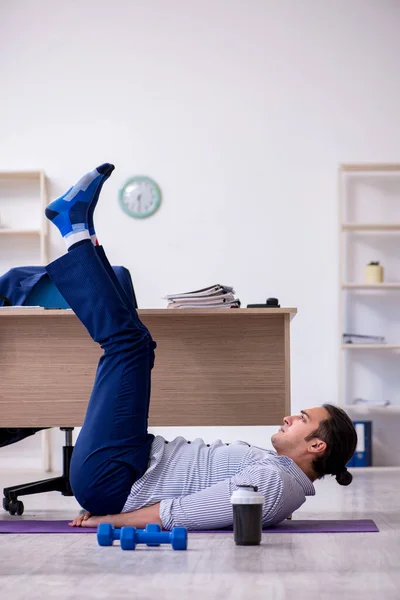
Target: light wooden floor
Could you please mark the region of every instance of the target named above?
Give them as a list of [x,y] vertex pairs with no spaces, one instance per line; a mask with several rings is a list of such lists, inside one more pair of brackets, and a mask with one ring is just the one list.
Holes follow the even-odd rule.
[[[188,552],[175,552],[167,547],[155,548],[140,547],[133,552],[122,552],[119,547],[103,548],[97,546],[95,535],[2,535],[0,541],[0,597],[16,600],[53,598],[73,600],[99,598],[190,600],[226,599],[233,600],[273,599],[282,600],[335,600],[400,599],[400,468],[354,470],[354,483],[347,488],[339,487],[332,478],[316,483],[317,495],[307,501],[293,518],[373,518],[380,529],[380,533],[356,534],[264,534],[262,546],[253,548],[235,547],[231,534],[190,534]],[[79,511],[75,500],[53,493],[25,499],[25,519],[69,519]],[[18,474],[1,471],[1,488],[44,476],[38,473]],[[2,512],[2,519],[17,518]]]

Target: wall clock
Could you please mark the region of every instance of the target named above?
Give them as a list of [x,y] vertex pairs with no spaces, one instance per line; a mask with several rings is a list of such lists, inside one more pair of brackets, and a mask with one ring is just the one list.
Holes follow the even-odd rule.
[[138,175],[129,179],[120,190],[119,195],[119,202],[121,207],[125,213],[132,217],[141,219],[146,218],[154,214],[158,209],[161,203],[161,191],[156,182],[147,176]]

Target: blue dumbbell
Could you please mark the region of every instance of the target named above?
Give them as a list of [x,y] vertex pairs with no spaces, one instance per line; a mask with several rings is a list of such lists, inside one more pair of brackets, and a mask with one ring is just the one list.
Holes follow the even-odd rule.
[[149,546],[158,546],[164,543],[171,543],[173,550],[186,550],[187,546],[187,530],[183,527],[174,527],[171,532],[163,532],[158,524],[147,524],[145,529],[137,529],[133,527],[124,527],[120,529],[116,529],[110,524],[99,524],[97,531],[97,537],[99,545],[104,546],[111,546],[114,540],[119,539],[123,550],[134,550],[138,543],[143,543]]
[[183,527],[174,527],[171,532],[165,531],[148,530],[148,525],[145,530],[135,530],[135,544],[143,543],[149,545],[171,544],[174,550],[187,550],[187,530]]
[[[97,537],[99,545],[104,546],[112,546],[115,540],[120,540],[120,544],[122,549],[126,550],[135,548],[135,533],[136,529],[132,527],[122,527],[121,529],[115,528],[110,524],[103,523],[98,526],[97,533]],[[161,531],[161,527],[157,524],[149,524],[144,531],[152,533]],[[156,546],[160,544],[149,544],[148,545]]]
[[131,527],[122,527],[121,529],[115,528],[110,524],[103,523],[98,525],[97,532],[97,538],[99,546],[112,546],[115,540],[120,540],[121,548],[128,550],[129,549],[134,549],[135,545],[134,540],[134,532],[131,530],[135,529]]

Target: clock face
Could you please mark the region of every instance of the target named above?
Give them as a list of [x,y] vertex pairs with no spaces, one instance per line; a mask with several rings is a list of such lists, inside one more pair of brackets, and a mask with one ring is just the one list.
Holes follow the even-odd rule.
[[145,218],[154,214],[159,207],[161,202],[161,192],[159,187],[151,178],[144,176],[135,176],[128,180],[120,191],[119,198],[121,208],[130,216],[136,218]]

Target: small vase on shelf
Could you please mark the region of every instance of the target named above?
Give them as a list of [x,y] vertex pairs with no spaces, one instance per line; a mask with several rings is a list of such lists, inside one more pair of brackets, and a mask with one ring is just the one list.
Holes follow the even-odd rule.
[[378,284],[383,282],[383,268],[378,261],[372,261],[366,265],[365,272],[365,282],[369,284]]

